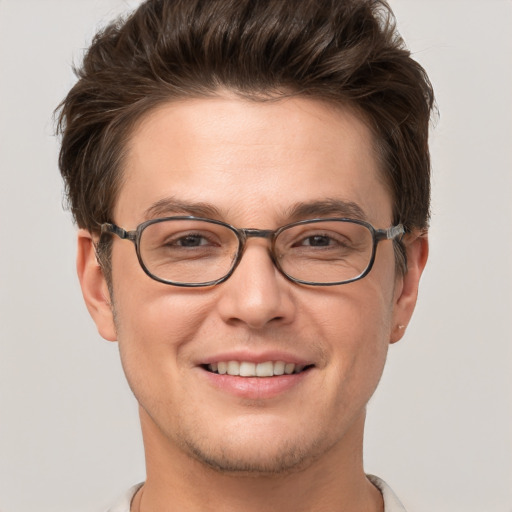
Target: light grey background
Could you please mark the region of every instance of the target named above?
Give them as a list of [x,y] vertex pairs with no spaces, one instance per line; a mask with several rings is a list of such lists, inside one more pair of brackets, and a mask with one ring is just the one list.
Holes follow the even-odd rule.
[[[369,407],[365,457],[366,469],[386,479],[412,512],[512,512],[512,156],[512,2],[508,0],[392,0],[401,31],[418,60],[427,68],[435,87],[441,116],[431,138],[434,172],[430,262],[424,276],[417,311],[404,340],[391,348],[383,381]],[[103,510],[116,495],[145,476],[136,405],[121,374],[116,345],[100,340],[82,302],[74,269],[75,237],[69,214],[62,210],[62,187],[56,164],[58,147],[50,114],[74,81],[70,68],[101,22],[138,3],[117,0],[0,0],[0,509],[4,512],[81,512]]]

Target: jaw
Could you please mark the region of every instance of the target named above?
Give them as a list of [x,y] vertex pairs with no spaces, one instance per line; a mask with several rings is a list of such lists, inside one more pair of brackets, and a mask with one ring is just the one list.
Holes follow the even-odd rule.
[[[264,483],[266,477],[284,477],[298,473],[315,474],[324,470],[331,471],[334,466],[350,465],[362,468],[362,448],[364,424],[366,413],[365,408],[343,430],[335,433],[323,431],[322,421],[310,427],[310,431],[305,435],[299,420],[290,421],[288,414],[281,414],[279,410],[263,411],[262,401],[251,401],[251,411],[225,421],[226,415],[220,411],[218,421],[224,425],[216,432],[211,430],[208,437],[202,437],[201,432],[175,431],[170,435],[159,427],[141,406],[140,415],[148,468],[161,468],[154,475],[159,477],[167,475],[180,479],[182,470],[186,473],[188,467],[195,475],[212,476],[210,472],[228,477],[240,477],[261,478]],[[317,430],[317,435],[312,435],[311,430]]]
[[[305,510],[329,510],[335,503],[336,509],[360,510],[353,506],[367,490],[367,484],[362,465],[362,440],[365,415],[364,410],[344,432],[343,441],[321,446],[305,446],[302,453],[291,444],[287,445],[280,440],[273,447],[259,440],[251,457],[239,450],[247,440],[234,438],[233,452],[239,451],[238,459],[231,450],[221,454],[209,451],[207,446],[183,441],[171,442],[154,423],[145,411],[141,409],[141,417],[147,462],[147,479],[145,494],[150,504],[150,496],[153,492],[160,494],[161,501],[155,501],[152,509],[165,511],[165,504],[172,502],[177,509],[211,510],[213,502],[216,510],[243,510],[247,512],[257,512],[263,510],[280,510],[286,512]],[[280,450],[266,451],[266,458],[261,455],[266,447]],[[237,442],[243,443],[237,448]]]

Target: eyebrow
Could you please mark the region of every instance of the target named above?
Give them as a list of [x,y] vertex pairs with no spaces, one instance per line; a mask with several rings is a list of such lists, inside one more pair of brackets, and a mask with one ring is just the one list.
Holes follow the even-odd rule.
[[180,215],[189,215],[199,217],[219,219],[222,217],[218,208],[208,203],[197,202],[178,201],[171,197],[162,199],[154,203],[144,211],[144,218],[149,219],[165,216]]
[[[326,198],[328,199],[317,200],[306,202],[299,202],[286,209],[283,216],[287,223],[310,218],[325,217],[338,217],[355,219],[360,220],[368,220],[364,211],[357,203],[334,198]],[[223,220],[223,216],[220,210],[215,206],[211,204],[202,202],[192,202],[176,200],[175,198],[170,197],[159,200],[146,209],[144,213],[145,219],[149,219],[177,215],[188,215],[219,220]]]
[[329,198],[322,200],[317,200],[304,203],[298,203],[292,206],[287,212],[287,217],[293,221],[309,218],[331,216],[361,220],[367,220],[367,216],[362,208],[357,203],[334,198]]

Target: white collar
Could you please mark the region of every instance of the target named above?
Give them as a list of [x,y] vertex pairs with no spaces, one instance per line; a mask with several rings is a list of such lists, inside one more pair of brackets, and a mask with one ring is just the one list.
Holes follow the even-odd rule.
[[[405,509],[397,497],[392,490],[383,480],[376,476],[372,475],[367,475],[370,482],[379,489],[383,497],[384,503],[384,512],[406,512]],[[141,483],[133,486],[119,498],[119,500],[106,512],[130,512],[131,502],[136,493],[143,484]]]

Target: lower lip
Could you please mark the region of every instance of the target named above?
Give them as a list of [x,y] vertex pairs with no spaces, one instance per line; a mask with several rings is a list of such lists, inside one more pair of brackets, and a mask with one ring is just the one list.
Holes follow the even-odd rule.
[[296,374],[268,377],[245,377],[217,374],[203,369],[203,372],[211,385],[224,392],[242,398],[256,400],[268,399],[276,397],[298,386],[309,373],[312,370],[306,370]]

